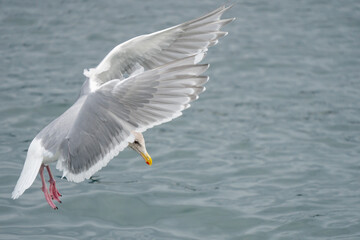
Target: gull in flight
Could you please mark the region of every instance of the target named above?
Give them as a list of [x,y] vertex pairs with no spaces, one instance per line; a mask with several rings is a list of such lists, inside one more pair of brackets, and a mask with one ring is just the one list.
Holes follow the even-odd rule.
[[[148,165],[152,165],[152,160],[145,147],[145,142],[142,132],[157,125],[167,122],[181,115],[183,110],[189,108],[191,102],[197,99],[199,94],[205,90],[204,84],[209,80],[208,76],[200,75],[209,68],[209,64],[199,64],[210,46],[217,44],[219,38],[225,36],[228,32],[220,31],[221,27],[235,19],[221,19],[222,14],[232,6],[221,6],[221,7],[199,18],[156,32],[136,37],[118,45],[107,54],[97,67],[84,70],[84,74],[87,78],[81,88],[79,98],[72,106],[38,133],[29,146],[26,159],[22,171],[12,194],[13,199],[19,198],[33,183],[38,173],[41,178],[43,192],[48,203],[53,209],[58,209],[52,200],[60,201],[61,195],[56,187],[54,178],[49,167],[50,163],[57,162],[56,168],[61,171],[68,181],[79,182],[89,178],[128,146],[140,154]],[[44,176],[44,169],[48,171],[50,185],[48,190]]]

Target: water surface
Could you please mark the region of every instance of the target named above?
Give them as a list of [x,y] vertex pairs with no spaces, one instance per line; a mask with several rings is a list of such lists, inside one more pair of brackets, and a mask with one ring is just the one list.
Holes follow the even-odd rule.
[[238,18],[225,28],[230,34],[208,52],[205,62],[212,64],[208,72],[211,78],[206,91],[181,118],[147,131],[145,135],[148,150],[154,161],[150,168],[134,151],[126,150],[114,159],[91,180],[76,184],[60,179],[60,172],[55,171],[63,202],[57,211],[52,211],[43,198],[39,177],[18,201],[9,198],[20,173],[30,141],[48,123],[68,108],[76,99],[84,78],[82,69],[96,66],[115,45],[137,35],[162,29],[199,16],[218,7],[223,1],[113,1],[0,1],[0,239],[247,239],[360,239],[360,106],[360,4],[357,0],[349,1],[239,1],[225,16]]

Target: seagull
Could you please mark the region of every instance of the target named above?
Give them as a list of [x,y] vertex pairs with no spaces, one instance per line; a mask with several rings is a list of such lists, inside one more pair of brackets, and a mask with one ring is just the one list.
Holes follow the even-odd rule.
[[[233,6],[222,6],[201,17],[163,30],[133,38],[113,48],[97,66],[84,71],[86,79],[81,88],[79,97],[73,105],[39,132],[30,144],[21,174],[12,193],[12,198],[17,199],[32,185],[37,175],[40,175],[44,195],[47,202],[53,209],[58,209],[52,200],[60,202],[61,195],[56,187],[56,183],[50,169],[49,163],[57,162],[56,167],[68,181],[79,182],[89,179],[92,175],[104,167],[116,156],[128,146],[141,155],[148,165],[152,165],[152,159],[146,149],[145,142],[142,132],[157,125],[170,121],[180,116],[184,110],[190,107],[190,103],[198,98],[199,94],[205,90],[204,85],[210,77],[202,75],[208,68],[209,64],[198,64],[204,57],[209,47],[217,44],[219,38],[225,36],[228,32],[220,31],[222,27],[236,18],[221,19],[222,14]],[[49,178],[49,190],[43,175],[46,168]]]

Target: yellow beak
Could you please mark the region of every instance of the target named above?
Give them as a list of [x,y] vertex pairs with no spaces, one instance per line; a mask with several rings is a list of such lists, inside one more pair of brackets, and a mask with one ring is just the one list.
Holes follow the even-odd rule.
[[146,163],[150,166],[152,165],[152,159],[148,153],[145,153],[145,154],[141,152],[140,153],[141,155],[144,159]]

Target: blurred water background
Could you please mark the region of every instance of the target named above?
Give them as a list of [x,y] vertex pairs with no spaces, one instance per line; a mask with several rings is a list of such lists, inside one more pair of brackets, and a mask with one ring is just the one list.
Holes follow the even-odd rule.
[[130,150],[124,151],[91,179],[76,185],[60,178],[61,173],[54,169],[63,202],[55,212],[48,206],[41,191],[39,177],[21,198],[15,201],[10,196],[21,170],[30,141],[45,125],[64,111],[74,102],[85,79],[82,73],[84,68],[95,67],[115,45],[135,36],[169,27],[202,15],[222,5],[224,1],[159,1],[106,0],[102,1],[8,1],[0,0],[0,239],[270,239],[360,239],[360,105],[360,1],[310,0],[294,1],[280,0],[264,1],[238,0],[233,8],[226,13],[224,17],[237,17],[236,21],[225,27],[229,34],[210,50],[204,62],[212,64],[207,73],[211,76],[206,91],[181,118],[147,131],[145,135],[148,150],[155,163],[149,168],[137,153]]

